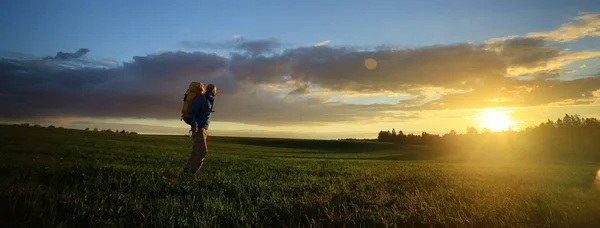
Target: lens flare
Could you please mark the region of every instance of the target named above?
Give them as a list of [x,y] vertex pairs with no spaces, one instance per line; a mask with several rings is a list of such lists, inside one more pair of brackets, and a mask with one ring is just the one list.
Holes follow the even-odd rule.
[[364,63],[365,67],[370,70],[372,70],[376,69],[377,65],[377,61],[375,59],[371,58],[367,58]]
[[599,168],[596,173],[596,176],[593,182],[593,184],[596,188],[596,189],[600,190],[600,168]]

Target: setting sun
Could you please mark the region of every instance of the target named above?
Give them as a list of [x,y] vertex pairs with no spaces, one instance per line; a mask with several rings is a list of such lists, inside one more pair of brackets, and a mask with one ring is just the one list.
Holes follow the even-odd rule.
[[507,130],[513,125],[513,121],[509,119],[505,112],[502,111],[488,110],[487,111],[481,112],[479,118],[478,117],[480,124],[481,127],[490,129],[492,131],[502,131]]

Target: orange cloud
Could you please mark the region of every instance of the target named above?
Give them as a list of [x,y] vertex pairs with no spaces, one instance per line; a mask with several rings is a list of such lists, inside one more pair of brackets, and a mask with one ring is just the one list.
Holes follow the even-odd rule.
[[597,90],[593,92],[592,93],[593,96],[596,97],[600,98],[600,89]]
[[544,63],[534,67],[509,67],[507,70],[508,74],[512,76],[534,74],[547,71],[558,70],[565,66],[570,64],[576,61],[598,57],[600,57],[600,51],[581,51],[583,52],[567,53],[564,52],[551,59]]
[[533,32],[526,35],[526,37],[537,38],[541,38],[547,40],[562,42],[567,42],[582,38],[588,36],[600,36],[600,14],[584,13],[580,13],[578,16],[571,18],[572,22],[565,24],[554,30],[542,32]]

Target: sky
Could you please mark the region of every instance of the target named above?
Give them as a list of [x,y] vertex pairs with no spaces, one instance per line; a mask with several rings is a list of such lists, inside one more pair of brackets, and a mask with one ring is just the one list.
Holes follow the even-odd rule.
[[188,128],[179,118],[183,95],[190,81],[216,84],[218,92],[209,132],[214,135],[309,138],[374,138],[380,130],[396,129],[409,133],[445,133],[451,130],[464,132],[468,126],[498,130],[521,129],[569,114],[600,118],[600,4],[595,1],[343,1],[232,1],[2,1],[0,10],[0,90],[0,122],[26,122],[75,128],[121,129],[156,134],[185,134]]

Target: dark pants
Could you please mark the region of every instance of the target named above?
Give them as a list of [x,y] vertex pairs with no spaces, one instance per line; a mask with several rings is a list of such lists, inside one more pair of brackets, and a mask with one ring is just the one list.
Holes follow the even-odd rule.
[[184,171],[193,173],[202,167],[205,158],[207,154],[207,146],[206,142],[207,136],[207,131],[205,128],[201,128],[196,132],[192,132],[193,142],[193,147],[186,165]]

